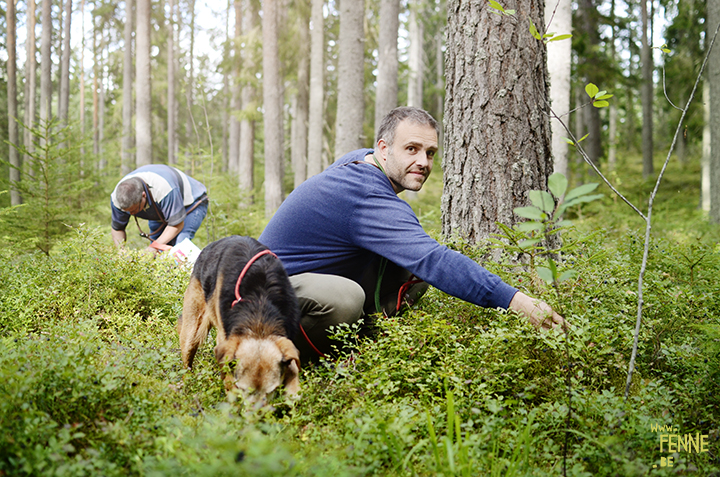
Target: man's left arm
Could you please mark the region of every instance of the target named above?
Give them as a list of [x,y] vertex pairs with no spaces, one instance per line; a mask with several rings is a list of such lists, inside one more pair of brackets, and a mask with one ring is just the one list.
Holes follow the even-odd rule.
[[179,234],[182,230],[184,225],[184,221],[174,226],[167,225],[161,234],[151,245],[147,247],[146,251],[151,252],[157,253],[163,251],[153,245],[166,245]]

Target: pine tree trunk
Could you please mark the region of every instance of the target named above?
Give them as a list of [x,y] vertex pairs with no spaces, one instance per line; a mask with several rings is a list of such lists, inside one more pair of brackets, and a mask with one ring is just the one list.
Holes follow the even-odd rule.
[[297,93],[294,99],[293,110],[293,118],[291,128],[291,161],[294,173],[294,187],[297,187],[306,180],[307,172],[307,145],[309,94],[309,67],[310,39],[309,22],[310,6],[308,0],[298,1],[299,30],[298,40],[299,46],[297,76]]
[[240,120],[238,116],[242,110],[241,93],[241,46],[240,48],[242,33],[242,0],[234,0],[235,24],[235,34],[233,63],[233,75],[231,95],[231,110],[229,132],[229,142],[228,171],[235,173],[239,173],[240,124]]
[[361,147],[363,143],[364,97],[364,0],[354,0],[340,2],[340,20],[338,46],[338,58],[337,112],[335,134],[335,154],[336,158]]
[[8,59],[7,60],[7,75],[8,79],[7,88],[8,116],[8,137],[9,147],[8,155],[10,166],[9,174],[11,205],[15,206],[21,204],[21,197],[16,185],[20,180],[20,160],[18,151],[15,146],[19,146],[19,139],[17,117],[17,85],[16,70],[17,66],[16,53],[16,26],[15,21],[16,17],[15,6],[16,0],[8,0],[6,10],[6,28],[7,34],[6,43]]
[[[52,0],[42,0],[42,23],[41,46],[41,87],[40,112],[41,128],[45,128],[52,115],[52,61],[51,57],[52,35],[52,19],[51,14]],[[42,143],[48,138],[41,138]]]
[[708,81],[703,81],[703,116],[704,122],[702,140],[701,177],[701,200],[700,198],[701,209],[706,212],[710,211],[711,198],[710,181],[710,163],[712,151],[711,151],[710,96],[710,87]]
[[[708,64],[708,74],[707,81],[710,86],[710,122],[711,127],[710,134],[711,149],[709,161],[709,183],[710,209],[709,216],[710,222],[715,224],[720,223],[720,48],[715,48],[718,46],[717,41],[711,52]],[[720,0],[708,0],[707,4],[708,34],[712,35],[720,22]]]
[[[190,22],[189,26],[190,32],[190,45],[188,63],[188,76],[186,88],[186,106],[188,113],[186,118],[185,131],[186,139],[188,142],[188,146],[192,143],[196,141],[196,136],[194,133],[193,121],[194,91],[194,60],[195,26],[195,14],[196,16],[195,0],[189,0]],[[186,158],[185,170],[189,171],[194,167],[191,156]]]
[[311,37],[310,81],[309,102],[308,147],[308,159],[307,178],[322,172],[323,135],[324,115],[324,71],[325,67],[324,58],[324,23],[323,12],[324,0],[312,0],[311,15],[312,26]]
[[151,0],[137,0],[136,13],[136,123],[135,131],[136,139],[136,167],[152,164],[152,150],[151,87],[150,41],[151,29],[150,25],[151,5]]
[[[34,136],[32,133],[31,128],[35,127],[36,115],[36,101],[37,93],[36,70],[37,66],[36,49],[36,37],[35,33],[36,21],[36,5],[35,0],[28,0],[27,7],[27,18],[26,61],[25,105],[25,116],[24,120],[26,128],[23,133],[23,144],[28,152],[34,152]],[[23,158],[23,167],[30,176],[34,174],[32,166],[32,157],[27,153]]]
[[380,4],[379,17],[378,62],[377,88],[376,93],[374,130],[376,135],[382,120],[388,112],[397,106],[398,102],[398,37],[400,0],[381,0]]
[[[570,109],[571,65],[572,44],[570,39],[552,42],[547,45],[548,63],[548,69],[550,80],[551,107],[553,111],[561,120],[551,118],[552,138],[552,150],[554,162],[554,170],[567,176],[568,172],[568,144],[564,139],[567,135],[560,121],[566,122],[570,120],[567,116]],[[561,0],[557,2],[545,2],[545,21],[548,31],[560,34],[569,34],[572,30],[572,5],[570,0]]]
[[283,139],[284,133],[282,111],[283,100],[281,85],[278,43],[278,20],[279,10],[278,0],[264,0],[263,5],[262,36],[263,40],[263,85],[264,119],[265,185],[265,216],[270,218],[279,207],[282,201],[283,145]]
[[[552,172],[550,129],[547,105],[548,91],[545,46],[530,35],[527,17],[521,16],[509,19],[491,12],[489,4],[468,0],[449,0],[448,5],[448,26],[446,60],[445,153],[443,168],[445,186],[442,201],[442,233],[446,238],[457,235],[476,243],[497,232],[496,221],[511,226],[517,221],[513,211],[515,207],[528,205],[527,190],[546,189],[547,178]],[[543,23],[544,2],[536,0],[521,0],[512,7],[528,15],[536,26]]]
[[407,105],[420,108],[423,108],[423,80],[424,72],[423,49],[423,41],[424,31],[421,19],[422,12],[420,4],[415,4],[410,6],[409,24],[409,57],[408,62],[409,72]]
[[642,24],[642,47],[641,52],[642,74],[642,109],[643,115],[642,138],[643,162],[643,177],[648,178],[654,174],[653,157],[653,80],[652,76],[653,72],[653,63],[649,35],[650,23],[647,10],[647,0],[641,0]]
[[123,176],[131,172],[135,163],[132,151],[134,144],[132,130],[132,114],[133,62],[133,46],[132,37],[133,30],[132,19],[134,18],[133,11],[133,0],[126,0],[124,35],[123,83],[123,103],[122,116],[123,120],[122,124],[121,163],[121,172]]
[[70,81],[69,77],[70,55],[71,22],[72,12],[72,0],[65,0],[65,6],[64,31],[60,81],[60,89],[58,115],[63,125],[67,124],[69,108],[69,93]]
[[176,85],[175,58],[175,47],[174,36],[175,32],[174,23],[175,5],[174,0],[169,0],[168,34],[167,47],[168,48],[167,55],[167,82],[168,86],[167,97],[167,132],[168,164],[173,165],[177,165],[177,157],[175,154],[175,142],[177,141],[176,122],[176,114],[177,104],[175,89]]
[[[241,96],[243,116],[240,122],[240,140],[239,163],[239,189],[242,195],[252,201],[252,193],[255,185],[254,176],[254,166],[255,116],[257,108],[256,100],[257,94],[254,80],[250,79],[242,85]],[[246,4],[243,16],[243,31],[247,32],[249,38],[256,38],[254,32],[258,29],[259,21],[258,6],[255,0],[244,0]],[[242,61],[248,77],[253,79],[258,66],[254,55],[257,45],[257,41],[248,41],[247,46],[243,51]]]

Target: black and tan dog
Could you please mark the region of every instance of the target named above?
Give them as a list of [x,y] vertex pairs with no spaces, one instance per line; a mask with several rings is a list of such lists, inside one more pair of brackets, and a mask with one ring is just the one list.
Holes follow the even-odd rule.
[[185,292],[182,316],[177,325],[183,362],[186,367],[191,367],[198,348],[205,340],[211,327],[217,327],[216,359],[222,368],[227,364],[234,367],[233,373],[223,373],[226,390],[238,388],[250,404],[262,405],[283,384],[286,395],[295,395],[299,390],[300,353],[291,341],[299,327],[300,313],[295,294],[281,261],[258,241],[249,237],[231,236],[212,243],[203,249],[194,266],[190,282]]

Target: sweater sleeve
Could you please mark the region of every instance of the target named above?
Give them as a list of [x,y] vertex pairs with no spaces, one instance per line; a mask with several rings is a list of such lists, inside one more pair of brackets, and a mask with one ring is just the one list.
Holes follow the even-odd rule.
[[386,258],[437,288],[449,294],[482,307],[507,308],[517,289],[505,283],[496,275],[491,273],[468,257],[437,242],[424,231],[412,209],[406,202],[396,196],[388,185],[388,190],[376,187],[370,189],[363,206],[355,209],[352,226],[355,244]]

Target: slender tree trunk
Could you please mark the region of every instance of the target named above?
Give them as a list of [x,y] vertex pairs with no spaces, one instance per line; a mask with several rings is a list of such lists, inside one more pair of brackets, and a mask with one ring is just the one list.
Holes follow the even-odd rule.
[[294,187],[297,187],[306,180],[307,172],[307,142],[309,106],[309,70],[310,36],[309,25],[310,9],[309,0],[298,2],[299,31],[298,40],[299,44],[297,78],[297,93],[294,99],[293,110],[293,117],[291,125],[291,158],[294,174]]
[[[42,23],[41,46],[41,87],[40,112],[41,128],[46,127],[48,121],[50,121],[52,114],[52,61],[51,57],[52,35],[52,18],[51,14],[52,0],[42,0]],[[42,143],[48,138],[41,138]]]
[[98,32],[98,24],[102,24],[102,17],[95,17],[93,20],[93,89],[92,93],[93,95],[93,154],[97,157],[99,154],[99,78],[101,67],[101,60],[100,47],[98,39],[99,30]]
[[[550,78],[550,84],[551,106],[553,111],[561,120],[551,118],[552,138],[552,150],[554,162],[554,170],[568,176],[568,144],[563,138],[567,135],[560,121],[566,122],[570,121],[567,115],[570,109],[571,79],[571,66],[572,42],[568,39],[547,44],[548,64],[548,70]],[[570,0],[562,0],[554,1],[548,0],[545,5],[545,13],[546,31],[561,34],[569,34],[572,30],[572,5]]]
[[[195,35],[195,17],[196,13],[195,4],[195,0],[189,0],[190,18],[190,22],[189,26],[190,34],[190,46],[188,64],[188,77],[186,91],[186,105],[188,112],[186,119],[185,130],[185,134],[189,144],[194,141],[190,138],[194,138],[193,129],[194,83],[194,57]],[[192,165],[186,163],[185,168],[192,167]]]
[[[228,167],[228,149],[229,143],[228,139],[229,131],[229,123],[230,119],[229,114],[228,101],[230,97],[230,77],[227,67],[223,67],[223,82],[222,99],[224,107],[222,109],[222,171],[227,173]],[[225,39],[226,45],[224,49],[224,54],[227,58],[233,50],[232,40],[230,36],[229,21],[231,11],[233,4],[233,0],[228,0],[225,18]]]
[[174,39],[175,31],[174,22],[175,8],[175,4],[174,0],[169,0],[167,53],[168,57],[167,62],[167,82],[168,86],[167,97],[167,132],[168,164],[173,165],[177,165],[177,157],[175,154],[175,142],[177,141],[176,124],[176,113],[177,104],[175,89],[176,85],[175,58],[175,43]]
[[323,14],[324,0],[312,0],[311,15],[311,49],[310,72],[309,111],[308,138],[308,159],[307,178],[322,172],[323,131],[324,119],[324,72],[325,68],[324,57],[324,19]]
[[242,109],[241,96],[241,49],[242,27],[242,0],[234,0],[235,22],[235,34],[233,62],[233,77],[232,86],[231,109],[229,132],[229,143],[228,170],[232,173],[239,173],[240,127],[240,120],[239,115]]
[[702,210],[706,212],[710,211],[711,198],[710,181],[711,140],[710,107],[710,87],[708,81],[703,81],[703,115],[704,121],[702,141],[701,176],[701,198],[700,202]]
[[[446,60],[445,155],[443,163],[444,187],[442,202],[442,234],[447,237],[458,235],[475,243],[498,231],[496,221],[511,226],[516,222],[513,208],[528,205],[527,192],[534,189],[546,190],[547,179],[552,170],[546,55],[544,44],[531,36],[527,19],[522,17],[516,20],[495,14],[487,4],[473,0],[449,0]],[[543,2],[538,0],[519,0],[515,8],[529,16],[535,25],[542,24],[544,12]]]
[[151,87],[150,39],[151,31],[150,23],[151,7],[151,0],[137,0],[136,13],[136,121],[135,131],[136,139],[136,167],[152,164],[152,150]]
[[263,40],[263,98],[265,111],[264,116],[265,179],[265,217],[271,217],[281,204],[282,200],[283,142],[284,133],[282,111],[283,98],[281,93],[278,42],[278,0],[264,0],[263,7],[262,36]]
[[[81,29],[82,33],[81,38],[80,67],[80,73],[79,77],[80,89],[79,116],[81,135],[84,143],[86,133],[85,114],[85,96],[86,92],[85,83],[84,58],[85,48],[85,29],[84,12],[85,0],[81,0],[81,5],[80,9],[81,15]],[[80,164],[80,175],[84,175],[84,164],[85,148],[82,144],[80,150],[81,155]]]
[[241,95],[243,114],[240,122],[239,181],[239,189],[243,197],[243,205],[245,196],[252,202],[253,198],[252,193],[255,186],[254,175],[254,164],[255,118],[257,107],[257,93],[254,78],[255,73],[258,67],[255,57],[255,52],[257,48],[257,42],[250,40],[257,37],[256,33],[259,23],[258,5],[255,0],[244,0],[246,5],[243,16],[243,29],[247,34],[248,41],[243,51],[242,60],[248,79],[242,86]]
[[15,4],[17,0],[8,0],[6,4],[6,26],[7,34],[6,43],[8,59],[7,62],[7,74],[8,78],[7,87],[8,117],[8,155],[10,166],[9,174],[10,186],[11,205],[15,206],[21,204],[21,197],[16,185],[20,180],[20,160],[18,151],[15,146],[19,146],[19,139],[17,117],[17,84],[16,71],[17,67],[16,52],[16,26],[15,21],[16,17]]
[[[608,171],[615,171],[617,159],[617,130],[618,114],[617,101],[611,101],[609,106],[608,131],[609,140],[608,141]],[[611,0],[611,7],[610,17],[611,25],[611,35],[610,52],[612,65],[616,63],[616,33],[615,22],[616,18],[615,11],[615,0]],[[616,82],[614,80],[611,86],[614,92],[616,89]]]
[[364,94],[364,0],[353,0],[340,2],[340,20],[338,46],[338,71],[336,132],[335,143],[335,157],[339,157],[350,151],[360,148],[363,144]]
[[[588,54],[579,59],[578,69],[581,71],[580,76],[585,83],[594,83],[601,87],[601,82],[598,78],[598,70],[597,65],[601,60],[599,53],[600,49],[600,37],[598,29],[598,12],[593,0],[578,0],[578,28],[583,30],[586,37]],[[580,111],[584,116],[584,120],[588,136],[584,143],[585,150],[589,158],[597,166],[603,154],[601,122],[599,109],[594,107],[585,107]],[[583,90],[580,94],[587,98]],[[595,172],[591,170],[591,174]]]
[[97,126],[98,150],[98,160],[97,167],[98,171],[104,171],[107,165],[107,161],[104,154],[104,138],[105,116],[105,86],[104,82],[105,60],[105,50],[106,46],[105,31],[101,23],[99,31],[100,35],[99,51],[100,65],[98,79],[98,122]]
[[377,89],[376,93],[374,130],[377,135],[381,121],[389,111],[396,107],[398,103],[398,36],[400,0],[381,0],[380,4],[379,17],[378,62]]
[[[715,224],[720,223],[720,49],[716,43],[710,54],[708,66],[708,76],[706,81],[709,85],[710,101],[710,134],[711,150],[708,167],[710,204],[709,215],[710,222]],[[708,0],[707,5],[708,32],[714,32],[720,22],[720,0]]]
[[642,47],[641,52],[642,74],[642,107],[643,115],[642,138],[643,162],[643,177],[648,178],[654,174],[653,157],[653,81],[652,75],[653,71],[653,65],[649,35],[651,36],[648,13],[648,0],[641,0],[642,26]]
[[72,15],[72,0],[65,0],[65,8],[63,45],[61,67],[59,103],[58,115],[62,124],[67,125],[69,108],[70,78],[69,74],[70,58],[71,19]]
[[123,108],[122,112],[123,122],[123,130],[121,148],[121,172],[123,176],[131,172],[135,163],[132,152],[134,145],[132,129],[132,118],[133,114],[132,107],[133,103],[132,99],[133,79],[133,44],[132,40],[133,34],[133,0],[126,0],[124,35],[123,84]]
[[[36,96],[37,98],[36,73],[37,62],[36,53],[36,37],[35,33],[36,19],[36,5],[35,0],[28,0],[27,7],[28,11],[27,16],[26,63],[25,105],[25,121],[26,128],[23,133],[23,142],[25,147],[28,152],[34,152],[34,136],[31,130],[35,125],[36,115]],[[26,170],[30,176],[34,175],[31,156],[27,153],[23,159],[23,163]]]
[[420,108],[423,108],[423,79],[424,75],[423,44],[424,30],[421,18],[422,12],[420,9],[422,4],[416,3],[409,6],[410,13],[409,18],[409,55],[408,64],[409,68],[408,95],[407,105]]

